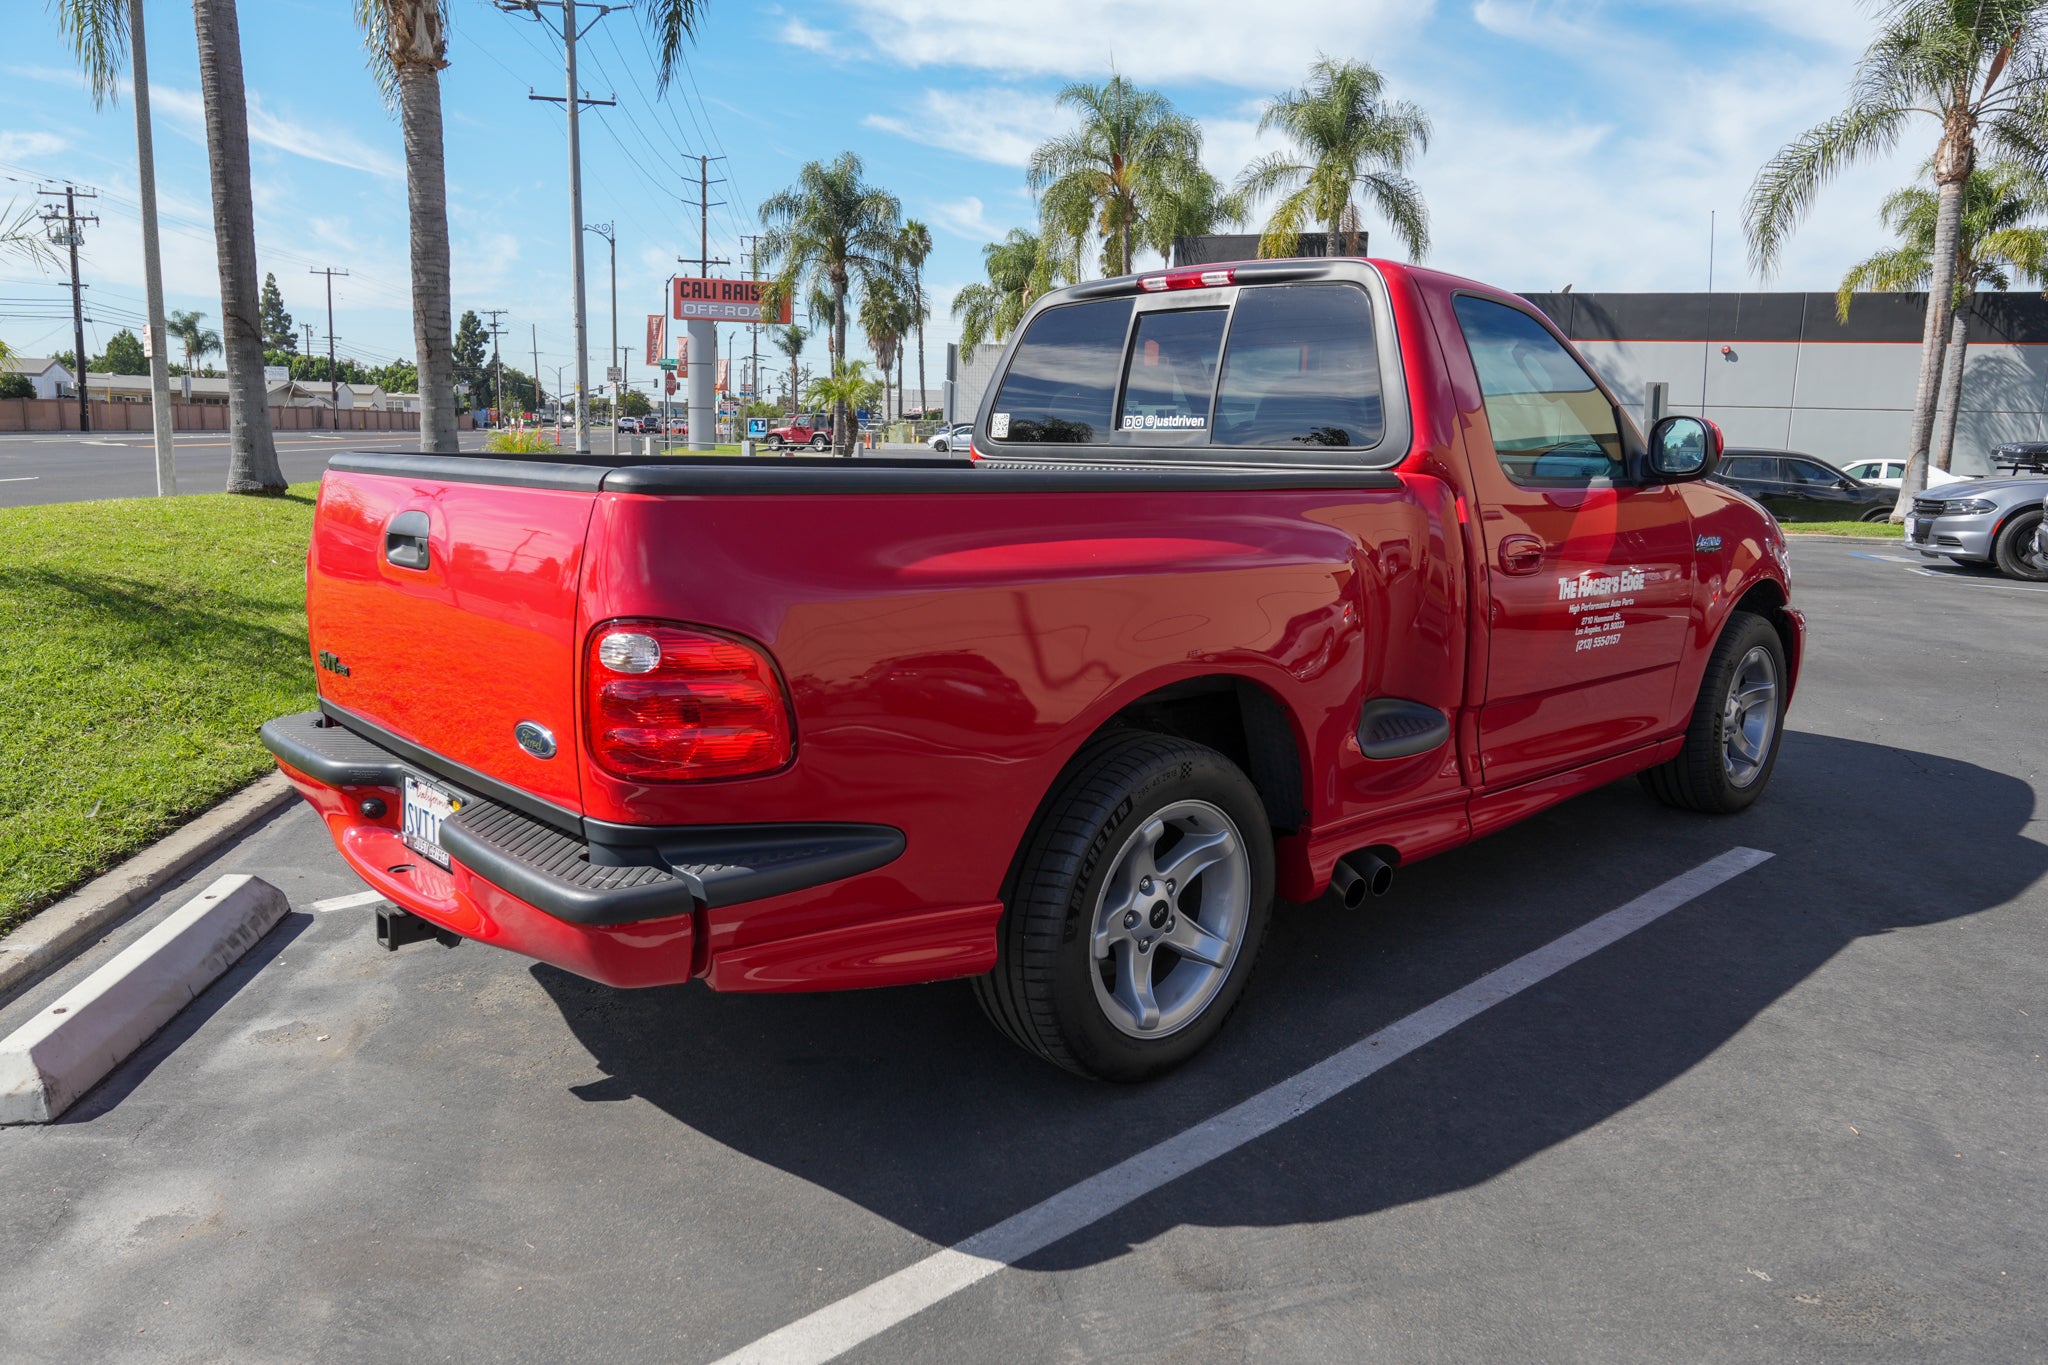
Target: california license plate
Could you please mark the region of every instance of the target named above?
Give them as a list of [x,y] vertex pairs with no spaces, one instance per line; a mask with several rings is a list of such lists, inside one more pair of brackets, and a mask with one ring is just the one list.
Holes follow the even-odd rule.
[[449,856],[441,846],[440,837],[442,823],[461,808],[461,799],[450,792],[433,784],[406,775],[402,779],[402,839],[407,846],[444,868],[451,866]]

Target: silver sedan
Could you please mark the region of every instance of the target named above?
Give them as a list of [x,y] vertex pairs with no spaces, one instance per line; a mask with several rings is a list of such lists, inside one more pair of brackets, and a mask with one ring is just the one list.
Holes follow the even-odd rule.
[[2008,576],[2029,581],[2048,581],[2048,557],[2042,554],[2038,535],[2043,522],[2044,499],[2048,499],[2048,477],[1983,480],[1931,489],[1916,496],[1906,527],[1908,545],[1929,557],[1946,557],[1965,566],[1993,567]]

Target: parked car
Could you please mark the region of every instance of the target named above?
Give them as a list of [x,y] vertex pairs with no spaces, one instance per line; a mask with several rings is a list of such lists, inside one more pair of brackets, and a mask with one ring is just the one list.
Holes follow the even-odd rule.
[[[1898,490],[1903,484],[1906,462],[1902,460],[1864,460],[1843,467],[1842,473],[1863,483]],[[1931,462],[1926,472],[1928,487],[1938,487],[1958,482],[1969,482],[1973,476],[1961,475],[1934,467]]]
[[[386,940],[472,937],[621,988],[699,980],[722,991],[816,991],[966,977],[995,1025],[1036,1055],[1081,1073],[1132,1081],[1184,1062],[1219,1030],[1252,971],[1275,899],[1361,902],[1403,868],[1633,773],[1665,803],[1707,813],[1745,809],[1768,787],[1805,646],[1780,527],[1746,498],[1713,483],[1719,432],[1696,416],[1666,416],[1647,435],[1539,311],[1505,291],[1385,260],[1258,261],[1088,282],[1037,298],[1005,347],[972,434],[984,462],[595,458],[572,463],[472,459],[343,452],[328,464],[308,551],[308,613],[320,709],[269,721],[262,737],[358,874],[383,897]],[[1592,819],[1575,826],[1573,858],[1591,864],[1620,839]]]
[[769,448],[802,447],[823,451],[832,445],[832,419],[829,413],[801,414],[771,427],[766,438]]
[[957,424],[950,427],[943,427],[928,438],[927,444],[934,450],[941,452],[964,451],[968,449],[971,442],[972,424]]
[[1897,491],[1861,482],[1826,462],[1799,452],[1744,448],[1728,448],[1712,479],[1752,497],[1783,521],[1878,521],[1888,519],[1897,503]]
[[616,428],[623,432],[639,433],[642,429],[642,418],[634,416],[621,416],[616,419]]
[[1928,557],[1945,557],[1965,566],[1988,566],[2009,577],[2030,581],[2048,581],[2048,561],[2041,556],[2037,537],[2043,522],[2043,500],[2048,497],[2048,476],[1974,481],[1965,487],[1948,486],[1916,497],[1906,531],[1908,543]]

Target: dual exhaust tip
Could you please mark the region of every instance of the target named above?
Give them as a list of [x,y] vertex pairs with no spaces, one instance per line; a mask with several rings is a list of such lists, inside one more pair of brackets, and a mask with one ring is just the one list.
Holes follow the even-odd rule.
[[1338,861],[1333,870],[1331,887],[1347,910],[1359,909],[1369,895],[1376,898],[1385,895],[1390,888],[1394,870],[1392,865],[1372,852],[1363,850],[1346,856]]

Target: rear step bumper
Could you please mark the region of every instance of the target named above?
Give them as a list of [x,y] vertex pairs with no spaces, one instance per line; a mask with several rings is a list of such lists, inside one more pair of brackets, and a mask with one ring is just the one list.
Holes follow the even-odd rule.
[[[822,885],[884,866],[903,852],[904,835],[892,827],[861,824],[815,824],[661,827],[585,822],[563,811],[548,823],[497,798],[509,795],[500,785],[447,763],[420,762],[423,752],[363,722],[315,711],[276,718],[261,727],[260,738],[306,797],[321,809],[341,851],[360,874],[403,906],[468,937],[480,936],[451,919],[444,903],[468,881],[479,879],[504,899],[570,925],[597,928],[638,925]],[[406,774],[462,792],[463,806],[442,825],[442,845],[454,865],[445,872],[405,847],[399,835],[399,785]],[[379,797],[383,809],[372,817],[361,810],[364,798]],[[522,944],[505,944],[547,958]]]

